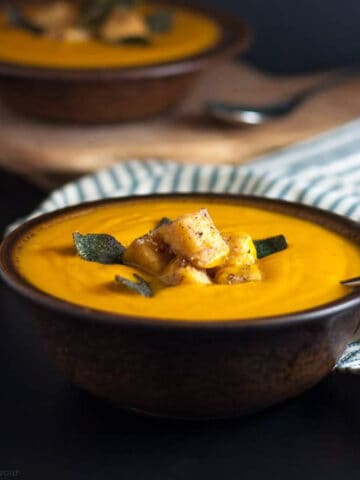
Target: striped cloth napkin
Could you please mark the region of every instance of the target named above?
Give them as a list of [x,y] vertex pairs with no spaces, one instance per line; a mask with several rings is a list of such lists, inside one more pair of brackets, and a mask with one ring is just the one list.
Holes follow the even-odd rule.
[[[70,205],[74,205],[82,202],[104,198],[155,193],[180,192],[222,192],[251,194],[300,202],[336,212],[360,222],[360,119],[329,132],[286,149],[264,156],[245,166],[215,166],[185,165],[153,159],[122,162],[94,174],[85,176],[56,190],[28,217],[11,226],[13,228],[26,219]],[[350,344],[335,368],[340,371],[360,372],[360,341]]]

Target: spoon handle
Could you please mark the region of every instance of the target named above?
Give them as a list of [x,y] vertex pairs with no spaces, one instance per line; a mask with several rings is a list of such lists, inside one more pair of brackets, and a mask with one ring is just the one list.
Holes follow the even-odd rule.
[[340,282],[343,285],[351,288],[355,288],[360,287],[360,277],[355,277],[353,278],[344,280]]
[[293,100],[294,103],[299,103],[312,96],[322,91],[336,86],[360,75],[360,66],[355,65],[353,66],[344,68],[340,70],[316,84],[310,87],[304,89],[298,93],[294,95]]

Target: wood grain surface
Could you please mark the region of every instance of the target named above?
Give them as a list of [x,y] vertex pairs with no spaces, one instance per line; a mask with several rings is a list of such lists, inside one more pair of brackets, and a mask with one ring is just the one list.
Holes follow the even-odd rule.
[[258,127],[237,127],[221,125],[210,121],[202,113],[203,104],[208,99],[238,101],[256,104],[280,99],[304,87],[315,83],[328,74],[286,77],[270,76],[245,65],[224,63],[202,76],[192,93],[178,110],[166,116],[159,117],[151,121],[117,125],[87,126],[42,123],[32,119],[21,117],[7,110],[0,104],[0,165],[10,170],[26,175],[33,181],[49,188],[65,180],[129,158],[157,158],[196,163],[245,163],[258,156],[307,138],[351,120],[360,115],[360,80],[356,79],[317,95],[292,114],[282,119]]

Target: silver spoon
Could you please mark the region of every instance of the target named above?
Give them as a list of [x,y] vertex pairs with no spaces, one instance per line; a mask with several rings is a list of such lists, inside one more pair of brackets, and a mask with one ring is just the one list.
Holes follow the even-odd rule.
[[321,82],[311,87],[305,89],[281,101],[263,105],[256,105],[240,104],[211,101],[206,103],[205,110],[208,116],[220,121],[231,124],[246,125],[259,125],[274,119],[278,119],[287,115],[311,97],[327,89],[349,80],[354,77],[360,75],[360,67],[354,66],[342,70]]
[[345,286],[352,288],[355,288],[360,287],[360,277],[355,277],[353,278],[341,281],[340,283]]

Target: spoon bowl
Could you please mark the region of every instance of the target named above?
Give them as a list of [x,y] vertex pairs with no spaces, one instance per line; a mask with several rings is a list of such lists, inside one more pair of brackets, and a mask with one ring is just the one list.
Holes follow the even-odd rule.
[[288,114],[296,107],[297,103],[294,102],[294,98],[287,101],[277,102],[262,106],[257,106],[245,104],[236,104],[216,102],[208,102],[205,108],[208,115],[218,120],[231,124],[259,125]]
[[299,92],[283,100],[262,105],[239,104],[233,103],[210,101],[205,104],[205,111],[208,116],[224,123],[236,125],[260,125],[268,122],[272,120],[280,119],[291,113],[308,99],[321,92],[351,79],[359,74],[359,67],[350,67],[335,74],[321,82]]

